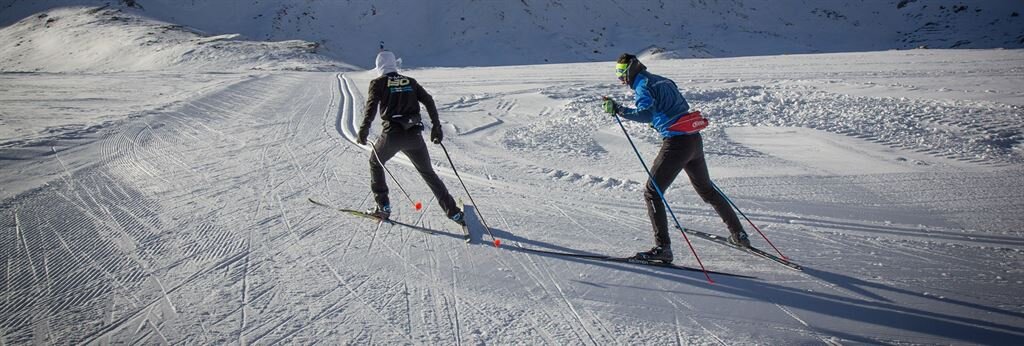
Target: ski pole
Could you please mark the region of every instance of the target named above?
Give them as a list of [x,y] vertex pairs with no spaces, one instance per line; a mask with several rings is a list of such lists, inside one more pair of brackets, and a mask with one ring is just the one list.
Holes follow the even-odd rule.
[[767,242],[782,258],[788,261],[790,259],[781,252],[766,236],[740,209],[713,181],[712,185],[719,194],[723,196],[732,207],[743,216],[746,220]]
[[709,283],[714,283],[704,266],[687,236],[682,230],[683,228],[671,208],[660,188],[638,150],[624,126],[621,120],[617,114],[613,114],[613,115],[633,149],[645,170],[649,178],[649,180],[665,206],[668,212],[672,217],[677,227],[680,231],[699,264],[702,270],[705,274]]
[[495,238],[492,233],[487,223],[482,214],[479,212],[478,205],[473,199],[473,198],[461,177],[458,172],[446,148],[443,143],[439,142],[438,143],[442,148],[445,155],[450,164],[453,171],[460,182],[471,202],[477,209],[477,214],[480,218],[483,224],[488,235],[493,239],[493,243],[495,247],[500,247],[501,243],[500,239]]
[[370,146],[373,153],[379,164],[383,167],[386,172],[405,195],[409,201],[414,206],[415,210],[419,211],[422,207],[422,203],[418,201],[414,202],[404,188],[396,178],[384,164],[380,158],[374,146]]

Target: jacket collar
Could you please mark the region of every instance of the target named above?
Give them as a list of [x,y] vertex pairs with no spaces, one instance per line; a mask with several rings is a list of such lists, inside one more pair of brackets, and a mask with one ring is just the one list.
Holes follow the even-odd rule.
[[639,71],[633,78],[631,87],[634,91],[639,86],[639,82],[642,78],[644,80],[648,79],[648,75],[649,73],[645,71]]

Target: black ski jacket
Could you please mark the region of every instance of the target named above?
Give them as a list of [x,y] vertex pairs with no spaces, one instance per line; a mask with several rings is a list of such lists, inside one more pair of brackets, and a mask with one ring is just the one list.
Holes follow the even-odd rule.
[[370,81],[368,96],[364,110],[365,114],[360,130],[365,133],[378,113],[382,116],[384,132],[392,132],[396,130],[422,130],[423,126],[420,114],[420,102],[425,106],[433,125],[439,125],[437,109],[433,99],[415,79],[392,72]]

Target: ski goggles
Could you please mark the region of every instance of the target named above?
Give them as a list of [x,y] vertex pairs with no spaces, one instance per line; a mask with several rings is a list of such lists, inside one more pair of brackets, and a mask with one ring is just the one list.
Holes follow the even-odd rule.
[[629,64],[627,63],[619,63],[617,64],[616,65],[616,76],[619,80],[624,82],[626,79],[628,74]]

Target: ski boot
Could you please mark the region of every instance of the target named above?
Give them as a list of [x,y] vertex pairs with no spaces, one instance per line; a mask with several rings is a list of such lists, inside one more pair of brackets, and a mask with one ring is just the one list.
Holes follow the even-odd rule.
[[733,233],[729,236],[728,241],[730,243],[737,246],[749,248],[751,245],[746,232],[741,231],[739,232]]
[[673,260],[672,249],[668,246],[663,247],[661,246],[654,246],[651,250],[644,252],[640,252],[636,254],[633,258],[647,261],[659,261],[665,263],[671,263]]
[[391,209],[389,205],[379,205],[374,208],[367,210],[366,213],[367,214],[382,220],[388,220],[391,214]]
[[461,226],[466,226],[464,211],[460,211],[448,217],[452,220]]

